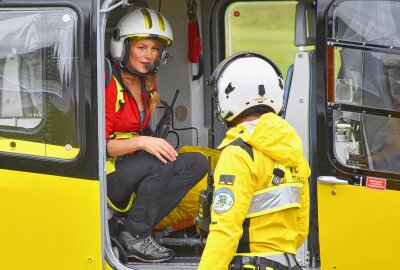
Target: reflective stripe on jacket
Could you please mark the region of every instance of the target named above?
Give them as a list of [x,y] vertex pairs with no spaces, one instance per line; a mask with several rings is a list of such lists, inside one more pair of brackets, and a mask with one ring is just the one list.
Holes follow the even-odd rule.
[[[140,135],[134,133],[125,133],[115,132],[117,133],[113,133],[110,137],[110,139],[126,139],[133,138]],[[108,157],[106,163],[106,173],[108,174],[116,171],[115,166],[115,165],[117,158],[118,157]]]
[[304,185],[300,183],[289,183],[271,187],[254,192],[250,206],[245,218],[255,217],[294,207],[299,208],[301,207],[301,202],[300,198],[302,189]]
[[115,112],[116,112],[125,104],[124,95],[124,89],[120,82],[119,82],[115,76],[113,76],[113,78],[116,84],[117,92],[117,96],[115,104]]

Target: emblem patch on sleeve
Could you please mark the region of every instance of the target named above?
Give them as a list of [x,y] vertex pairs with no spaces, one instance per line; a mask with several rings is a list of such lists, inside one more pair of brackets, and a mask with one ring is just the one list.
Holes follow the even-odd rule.
[[213,210],[217,213],[222,213],[226,212],[233,206],[234,202],[234,195],[231,190],[230,190],[226,188],[222,188],[215,191],[213,201]]

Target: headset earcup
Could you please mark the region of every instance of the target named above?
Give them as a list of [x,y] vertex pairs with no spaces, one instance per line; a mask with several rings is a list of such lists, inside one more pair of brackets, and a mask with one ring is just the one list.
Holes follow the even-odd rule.
[[122,55],[123,55],[123,45],[122,41],[112,38],[111,40],[110,47],[110,53],[112,58],[115,59],[116,62],[120,63]]
[[130,39],[128,38],[127,37],[124,41],[123,45],[123,49],[121,55],[121,65],[124,66],[128,63],[130,51]]

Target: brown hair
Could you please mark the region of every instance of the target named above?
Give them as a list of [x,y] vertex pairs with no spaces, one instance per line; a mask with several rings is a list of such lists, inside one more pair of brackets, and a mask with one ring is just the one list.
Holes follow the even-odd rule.
[[149,102],[150,110],[154,110],[156,107],[160,102],[160,96],[158,92],[154,90],[156,85],[157,78],[156,74],[152,74],[145,77],[144,78],[144,82],[146,90],[150,92],[150,97]]

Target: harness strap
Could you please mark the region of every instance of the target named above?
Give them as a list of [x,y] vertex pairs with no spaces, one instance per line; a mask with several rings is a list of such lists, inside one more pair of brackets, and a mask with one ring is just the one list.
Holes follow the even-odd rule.
[[125,105],[125,102],[123,94],[125,87],[125,86],[123,83],[123,82],[120,70],[116,65],[112,65],[111,67],[114,80],[116,84],[117,90],[117,97],[115,106],[115,110],[116,112]]
[[267,268],[267,264],[266,259],[261,258],[260,260],[259,267],[260,265],[260,270],[262,269],[266,269]]
[[107,198],[107,202],[110,207],[116,211],[119,212],[123,213],[128,211],[131,207],[133,203],[135,196],[135,192],[133,192],[130,197],[129,200],[129,201],[127,205],[124,209],[122,209],[118,207],[114,204],[113,204],[109,198]]
[[250,269],[250,265],[251,267],[257,270],[265,270],[268,268],[266,267],[271,268],[275,270],[290,270],[293,268],[284,265],[276,261],[271,260],[263,257],[254,256],[235,256],[232,261],[231,264],[230,270],[237,270]]
[[124,87],[122,86],[122,82],[118,80],[115,76],[113,76],[116,84],[117,91],[117,95],[115,107],[115,112],[119,111],[119,109],[124,107],[125,103],[124,96]]
[[240,256],[236,256],[235,258],[234,256],[233,269],[231,270],[242,270],[242,260]]
[[284,255],[287,261],[288,265],[288,269],[291,270],[291,263],[289,257],[287,253],[284,253]]

